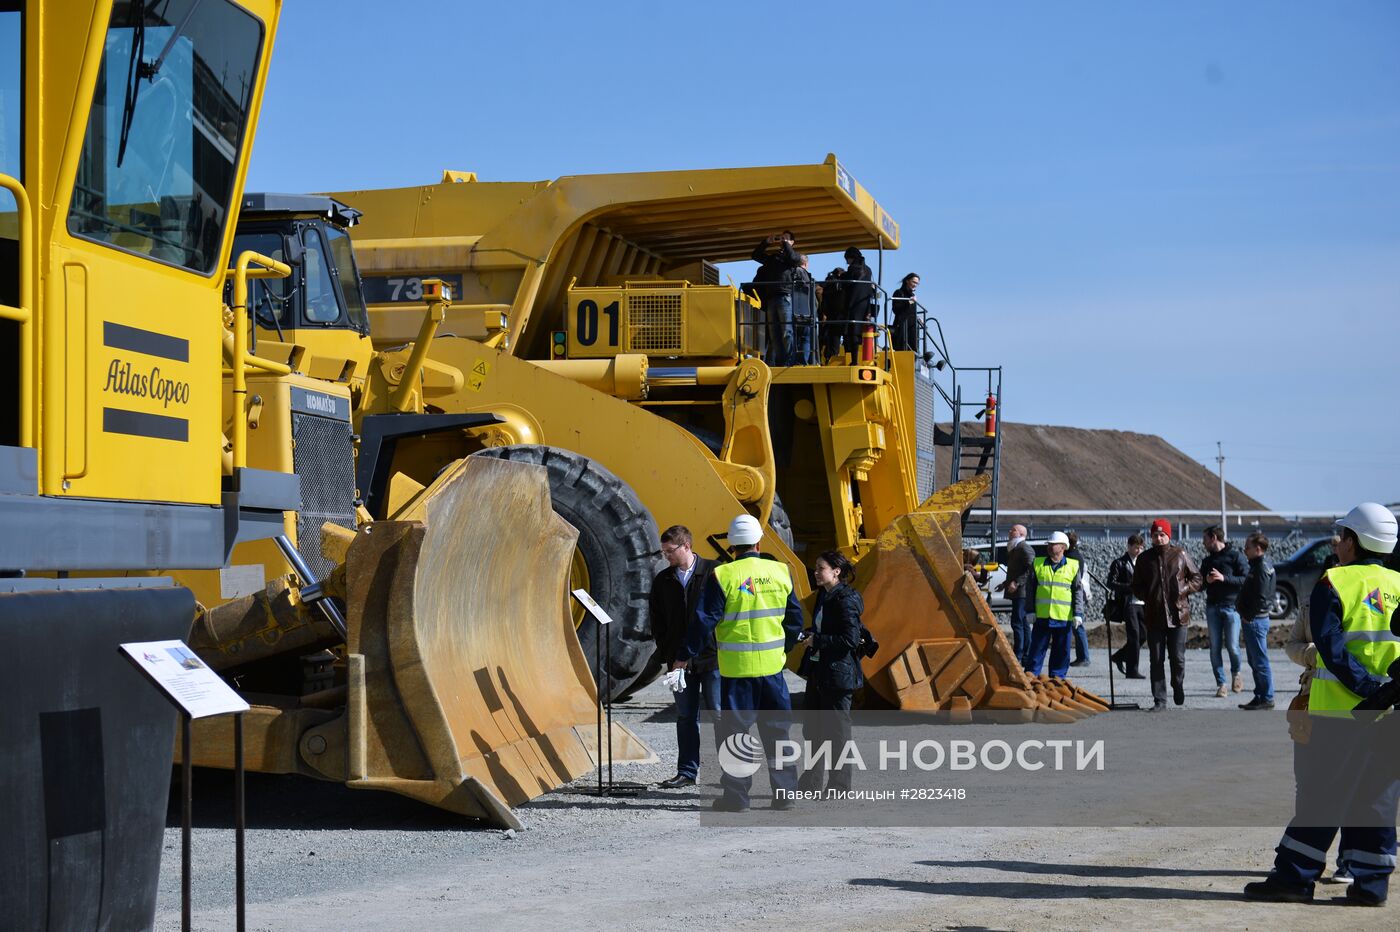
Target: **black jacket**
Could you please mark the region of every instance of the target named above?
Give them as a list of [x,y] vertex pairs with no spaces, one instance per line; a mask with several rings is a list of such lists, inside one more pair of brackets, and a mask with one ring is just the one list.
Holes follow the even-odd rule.
[[[838,691],[854,691],[864,684],[859,653],[862,626],[863,600],[859,592],[843,582],[831,590],[819,589],[813,612],[813,633],[808,642],[808,660],[803,664],[809,680],[824,689]],[[820,619],[820,631],[816,632],[818,615]]]
[[892,316],[896,319],[915,316],[918,310],[916,297],[902,285],[891,294],[891,302]]
[[845,311],[844,296],[842,290],[842,281],[839,271],[827,277],[822,284],[822,293],[818,308],[818,317],[822,320],[843,320]]
[[[677,651],[685,637],[688,626],[696,611],[706,582],[713,574],[715,561],[697,556],[694,569],[686,587],[682,589],[675,569],[669,566],[654,577],[649,600],[651,629],[656,645],[655,660],[668,665],[677,659]],[[711,631],[703,651],[690,661],[689,669],[696,672],[704,672],[715,669],[717,665],[715,641]]]
[[770,254],[768,250],[770,245],[766,238],[755,249],[750,258],[761,265],[755,276],[755,282],[762,282],[760,298],[774,294],[791,294],[794,270],[801,268],[799,255],[790,242],[781,242],[777,244],[777,251]]
[[1132,585],[1134,566],[1132,558],[1126,552],[1114,560],[1110,566],[1105,585],[1111,591],[1104,608],[1104,618],[1108,621],[1121,622],[1125,620],[1125,608],[1132,600]]
[[1203,578],[1208,576],[1212,569],[1218,570],[1224,578],[1221,582],[1207,582],[1205,588],[1207,605],[1217,605],[1234,606],[1249,572],[1248,561],[1241,552],[1227,542],[1225,547],[1217,553],[1207,553],[1200,565],[1200,571]]
[[815,300],[815,291],[810,273],[800,265],[791,271],[792,292],[793,300],[792,305],[794,318],[810,318],[815,316],[814,304]]
[[1235,606],[1242,620],[1249,621],[1268,614],[1275,594],[1275,571],[1270,561],[1263,554],[1248,561],[1248,573],[1245,581],[1238,594]]
[[843,291],[845,298],[845,319],[853,321],[864,321],[874,319],[874,288],[870,283],[873,276],[868,265],[859,263],[849,267],[843,275]]

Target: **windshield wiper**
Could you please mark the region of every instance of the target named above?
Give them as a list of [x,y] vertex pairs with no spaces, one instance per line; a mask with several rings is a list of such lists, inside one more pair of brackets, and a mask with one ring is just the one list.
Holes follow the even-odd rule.
[[132,0],[132,44],[129,59],[118,154],[116,164],[119,169],[122,165],[139,98],[141,80],[153,81],[163,67],[166,59],[177,41],[181,37],[202,0],[194,0],[156,58],[149,63],[144,61],[144,45],[146,33],[146,0]]
[[116,163],[118,169],[122,166],[137,105],[141,75],[144,65],[142,61],[146,28],[145,21],[145,0],[133,0],[131,7],[131,24],[132,32],[119,141],[119,148]]
[[144,63],[140,65],[141,74],[148,79],[153,79],[159,72],[177,40],[182,36],[192,17],[201,4],[202,0],[194,0],[183,18],[173,32],[157,57],[148,64]]

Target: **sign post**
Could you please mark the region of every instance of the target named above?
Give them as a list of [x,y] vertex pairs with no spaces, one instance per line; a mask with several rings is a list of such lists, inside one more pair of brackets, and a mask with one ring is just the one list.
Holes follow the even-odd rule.
[[182,841],[181,904],[182,931],[187,932],[191,927],[192,866],[191,861],[192,813],[192,723],[194,719],[229,714],[234,714],[235,828],[236,867],[236,922],[239,932],[245,930],[245,839],[243,715],[251,707],[212,670],[202,662],[182,640],[121,643],[120,650],[180,711],[182,722]]
[[[612,686],[611,665],[611,637],[604,637],[604,628],[612,623],[611,617],[587,591],[581,588],[572,590],[572,594],[595,619],[595,657],[599,660],[601,676],[597,687],[601,700],[598,707],[597,722],[598,783],[595,793],[599,796],[635,796],[645,787],[635,782],[614,782],[613,771],[611,697]],[[605,790],[603,780],[604,719],[606,714],[607,786]]]

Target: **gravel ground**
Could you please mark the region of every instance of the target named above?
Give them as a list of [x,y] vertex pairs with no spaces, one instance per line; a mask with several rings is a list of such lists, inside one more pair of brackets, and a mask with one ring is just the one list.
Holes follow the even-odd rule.
[[[531,929],[561,927],[636,929],[776,926],[857,929],[1159,928],[1350,928],[1389,925],[1387,912],[1359,916],[1343,908],[1250,904],[1238,897],[1240,886],[1266,872],[1279,829],[950,829],[720,828],[699,825],[702,793],[653,791],[642,798],[599,800],[577,792],[557,791],[518,810],[526,829],[510,837],[406,800],[296,778],[255,776],[249,779],[248,914],[251,929]],[[233,838],[228,774],[202,771],[196,781],[194,852],[195,928],[224,929],[233,925]],[[655,684],[619,714],[660,754],[660,764],[619,766],[619,778],[653,782],[671,775],[676,745],[668,696]],[[173,810],[166,838],[157,929],[179,928],[179,827]],[[1188,708],[1221,708],[1242,698],[1216,699],[1205,653],[1188,651]],[[1100,649],[1089,667],[1072,670],[1081,684],[1107,696],[1107,667]],[[1118,697],[1150,704],[1147,681],[1118,681]],[[1279,650],[1272,654],[1287,699],[1294,671]],[[1323,887],[1324,902],[1338,889]]]

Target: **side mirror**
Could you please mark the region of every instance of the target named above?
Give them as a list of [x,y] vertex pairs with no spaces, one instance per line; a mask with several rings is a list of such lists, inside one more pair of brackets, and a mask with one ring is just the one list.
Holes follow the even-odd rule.
[[304,253],[304,248],[299,236],[292,234],[284,236],[284,253],[286,260],[289,264],[299,265],[303,261]]

